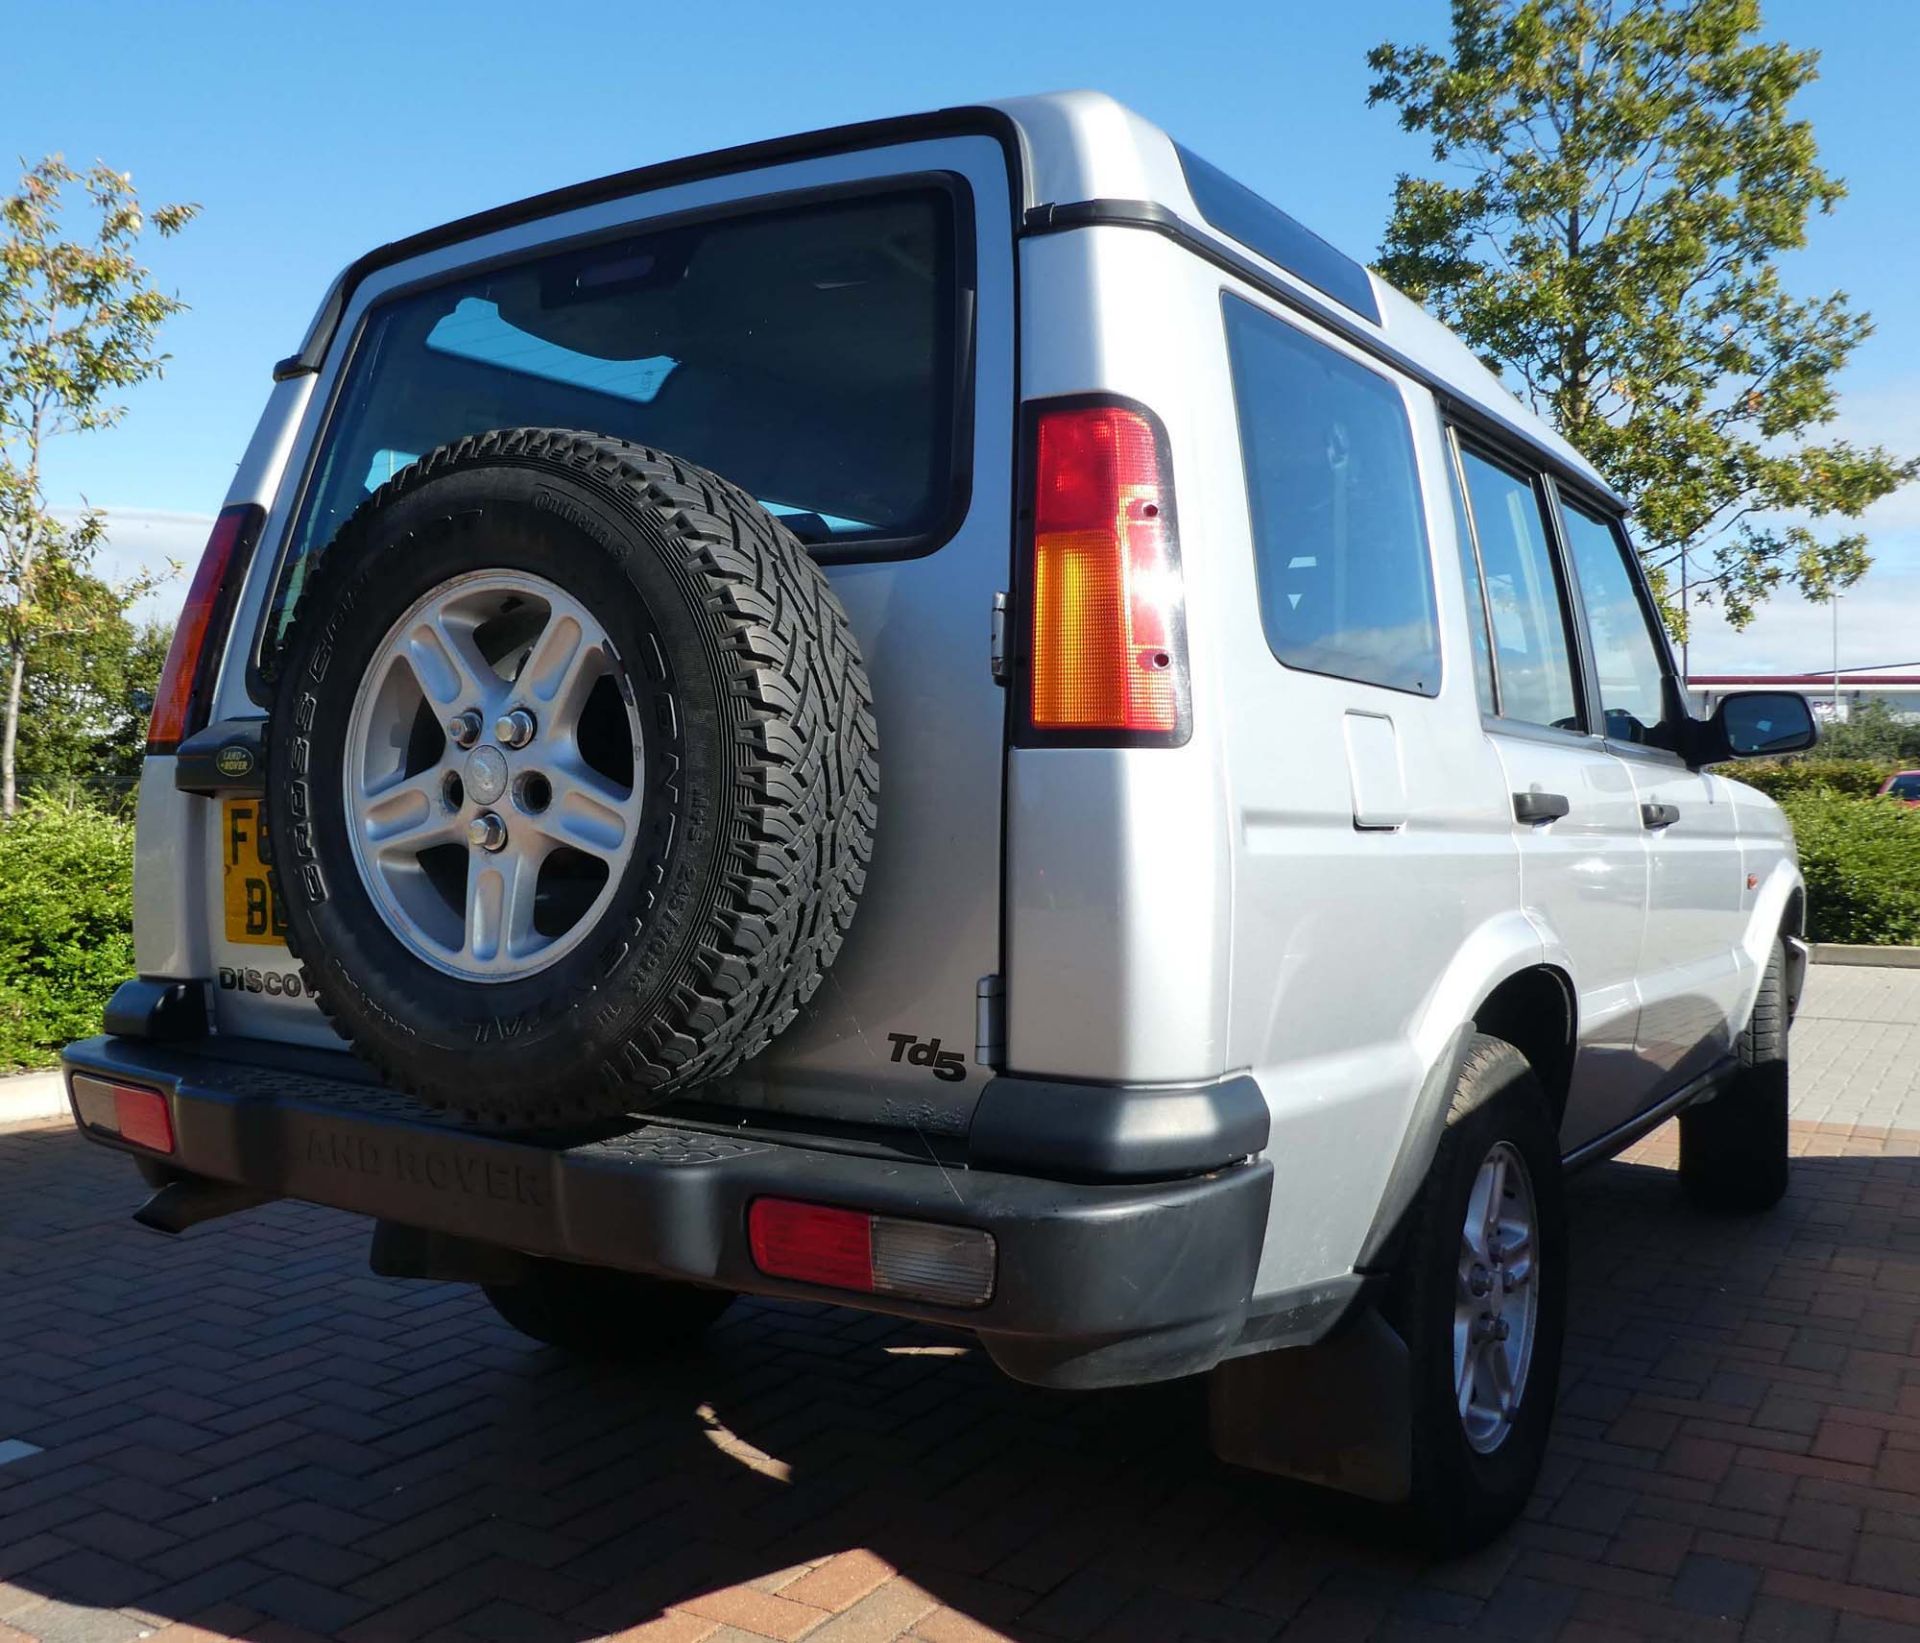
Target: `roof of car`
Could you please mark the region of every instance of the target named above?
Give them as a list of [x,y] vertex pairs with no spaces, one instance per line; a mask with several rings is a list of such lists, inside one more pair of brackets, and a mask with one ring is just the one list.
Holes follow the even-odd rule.
[[[970,131],[988,131],[1019,157],[1024,196],[1014,200],[1017,230],[1033,234],[1114,222],[1166,232],[1443,392],[1452,407],[1525,439],[1561,470],[1605,496],[1614,495],[1598,472],[1546,422],[1511,394],[1462,341],[1414,302],[1256,195],[1178,146],[1167,133],[1103,92],[1067,91],[839,127],[650,165],[505,204],[378,247],[352,263],[333,284],[299,351],[275,366],[275,379],[317,371],[353,288],[372,271],[448,245],[601,200],[632,196],[697,177],[730,174],[813,156]],[[1255,219],[1279,231],[1258,245],[1234,232]],[[1214,191],[1213,221],[1194,196],[1198,177]],[[1233,205],[1235,222],[1222,223],[1221,199]]]
[[[1179,145],[1168,133],[1109,95],[1095,91],[1070,91],[989,102],[986,106],[1009,117],[1022,134],[1032,205],[1098,201],[1158,203],[1198,234],[1219,238],[1220,230],[1200,206]],[[1603,494],[1612,494],[1605,480],[1553,427],[1515,397],[1459,337],[1371,270],[1364,271],[1377,305],[1377,322],[1361,312],[1337,317],[1362,340],[1385,346],[1398,360],[1542,447]],[[1241,246],[1272,284],[1282,284],[1310,297],[1314,288],[1300,271]]]

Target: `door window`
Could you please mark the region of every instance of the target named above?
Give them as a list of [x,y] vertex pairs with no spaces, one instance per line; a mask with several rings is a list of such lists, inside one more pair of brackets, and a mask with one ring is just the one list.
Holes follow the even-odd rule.
[[1395,382],[1242,300],[1226,299],[1227,336],[1254,540],[1262,622],[1273,655],[1291,667],[1430,696],[1439,691],[1440,663],[1435,605],[1420,485],[1407,408]]
[[1499,714],[1506,718],[1573,731],[1582,729],[1566,590],[1562,584],[1540,492],[1530,477],[1464,448],[1460,451],[1461,467],[1478,550],[1478,562],[1492,643]]
[[1612,522],[1562,495],[1563,515],[1575,574],[1579,581],[1593,647],[1606,733],[1612,740],[1671,747],[1675,724],[1662,649],[1650,624],[1649,613],[1625,555],[1632,550]]

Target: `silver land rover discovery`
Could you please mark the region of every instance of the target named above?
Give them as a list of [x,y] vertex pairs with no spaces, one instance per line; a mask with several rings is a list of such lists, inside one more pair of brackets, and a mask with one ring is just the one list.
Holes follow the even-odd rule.
[[473,1280],[520,1329],[557,1344],[638,1352],[686,1344],[740,1292],[833,1301],[966,1328],[1010,1375],[1070,1389],[1208,1374],[1215,1446],[1226,1459],[1392,1501],[1440,1540],[1484,1539],[1525,1502],[1547,1441],[1568,1295],[1562,1176],[1679,1114],[1682,1187],[1713,1208],[1759,1211],[1786,1189],[1788,1025],[1803,974],[1803,886],[1781,812],[1710,766],[1811,743],[1800,698],[1752,694],[1691,718],[1616,496],[1423,311],[1274,207],[1105,96],[1071,93],[854,126],[627,172],[483,213],[372,251],[341,274],[275,386],[200,565],[168,663],[140,793],[136,925],[139,972],[66,1062],[75,1121],[157,1189],[139,1218],[168,1232],[284,1195],[370,1215],[379,1271]]

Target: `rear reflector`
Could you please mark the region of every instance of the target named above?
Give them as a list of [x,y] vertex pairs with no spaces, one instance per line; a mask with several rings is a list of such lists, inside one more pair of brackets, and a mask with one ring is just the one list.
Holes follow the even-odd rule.
[[265,515],[260,507],[251,504],[228,507],[217,517],[189,588],[161,675],[150,722],[148,752],[167,753],[208,722],[218,661],[225,644],[235,598]]
[[763,1197],[750,1206],[748,1220],[750,1246],[756,1267],[767,1275],[863,1293],[894,1295],[956,1306],[983,1306],[993,1294],[996,1254],[994,1237],[983,1230],[879,1216],[842,1208]]
[[1104,401],[1041,407],[1034,421],[1029,721],[1048,741],[1088,739],[1109,744],[1174,745],[1187,739],[1189,698],[1182,584],[1171,481],[1164,436],[1145,407]]
[[86,1127],[161,1153],[173,1153],[174,1141],[168,1101],[159,1091],[139,1086],[107,1081],[83,1074],[74,1074],[70,1081],[77,1120]]

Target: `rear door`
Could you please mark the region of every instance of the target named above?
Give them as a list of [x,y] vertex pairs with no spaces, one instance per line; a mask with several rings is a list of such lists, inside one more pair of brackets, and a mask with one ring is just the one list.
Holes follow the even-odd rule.
[[[597,203],[438,248],[374,272],[352,290],[308,402],[262,485],[270,513],[222,672],[216,716],[259,719],[269,698],[259,667],[298,612],[302,584],[341,521],[392,472],[442,442],[489,428],[528,424],[593,429],[673,451],[741,483],[809,543],[851,615],[873,686],[882,760],[876,850],[851,936],[808,1011],[747,1073],[703,1098],[848,1120],[962,1132],[985,1073],[974,1061],[976,993],[1000,969],[1000,856],[1004,699],[991,674],[988,639],[994,593],[1008,585],[1012,496],[1014,276],[1008,156],[992,136],[948,136],[814,158]],[[264,879],[257,800],[230,798],[203,834],[221,1031],[336,1043],[311,1001],[298,995]]]
[[1551,497],[1538,470],[1492,446],[1457,436],[1455,451],[1476,554],[1492,667],[1494,709],[1485,720],[1504,770],[1521,862],[1523,904],[1571,975],[1576,995],[1578,1044],[1562,1143],[1570,1149],[1606,1131],[1644,1105],[1651,1079],[1635,1050],[1640,1008],[1638,974],[1648,891],[1648,858],[1636,792],[1627,768],[1592,731],[1577,596],[1558,548]]

